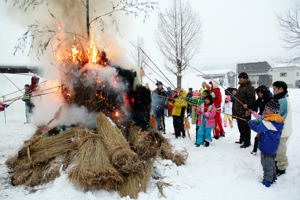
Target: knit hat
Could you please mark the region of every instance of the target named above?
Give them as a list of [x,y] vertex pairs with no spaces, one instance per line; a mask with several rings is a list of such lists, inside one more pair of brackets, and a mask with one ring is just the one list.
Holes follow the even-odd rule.
[[241,78],[248,79],[248,74],[245,72],[241,72],[238,76],[238,78]]
[[265,105],[265,109],[271,110],[271,111],[275,113],[279,113],[280,105],[277,99],[272,99]]

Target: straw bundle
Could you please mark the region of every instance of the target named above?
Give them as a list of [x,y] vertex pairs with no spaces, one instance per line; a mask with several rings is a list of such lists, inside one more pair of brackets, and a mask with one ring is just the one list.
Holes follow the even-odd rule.
[[131,150],[129,145],[125,138],[120,131],[115,125],[110,122],[109,118],[104,115],[101,111],[98,115],[96,125],[102,139],[103,143],[104,143],[109,154],[110,161],[115,168],[122,173],[127,174],[140,172],[143,166],[136,153]]
[[48,137],[44,137],[29,146],[29,153],[27,153],[28,157],[32,159],[32,164],[35,164],[47,161],[66,152],[76,149],[77,149],[77,146],[75,141],[73,141],[76,132],[76,128],[74,128],[67,131],[65,131],[57,135]]
[[90,133],[89,135],[81,139],[85,141],[83,141],[80,147],[78,154],[75,158],[76,166],[71,169],[69,173],[69,179],[75,184],[80,187],[84,189],[102,189],[111,190],[115,189],[124,181],[122,177],[118,171],[110,164],[106,149],[98,134],[94,134]]
[[121,197],[129,196],[131,198],[137,199],[138,197],[138,193],[141,192],[145,192],[147,191],[148,183],[150,179],[152,172],[153,166],[153,162],[155,162],[151,159],[145,162],[145,168],[143,172],[134,174],[130,174],[127,178],[125,183],[121,185],[118,191]]
[[157,123],[155,118],[154,115],[151,115],[149,124],[150,126],[151,127],[155,129],[156,129]]
[[161,146],[161,150],[160,155],[163,159],[167,159],[172,161],[173,162],[178,166],[185,164],[185,163],[187,159],[188,155],[187,151],[183,151],[179,153],[180,152],[174,152],[172,151],[173,147],[172,146],[167,139],[165,139]]
[[141,160],[148,160],[148,159],[156,157],[160,149],[163,140],[162,135],[155,131],[142,131],[140,127],[134,125],[130,125],[129,128],[128,140],[131,144],[132,148],[138,155]]

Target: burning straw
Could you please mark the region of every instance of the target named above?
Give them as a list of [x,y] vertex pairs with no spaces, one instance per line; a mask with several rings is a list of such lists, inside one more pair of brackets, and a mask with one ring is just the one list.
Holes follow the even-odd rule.
[[115,168],[122,173],[127,174],[140,172],[143,168],[143,165],[139,159],[137,154],[131,150],[129,145],[125,138],[121,132],[116,125],[115,126],[111,120],[104,114],[100,112],[98,115],[96,125],[103,142],[105,145],[109,154],[110,161]]
[[129,141],[132,148],[138,155],[141,160],[148,160],[151,158],[155,158],[159,152],[162,143],[164,139],[162,135],[159,133],[155,131],[149,130],[151,131],[144,131],[139,127],[135,125],[131,124],[129,127],[128,134],[128,141]]
[[86,189],[100,189],[113,190],[117,189],[120,184],[124,181],[122,177],[118,171],[111,165],[108,158],[106,149],[99,135],[89,132],[88,136],[82,138],[81,145],[78,153],[75,158],[76,166],[71,169],[69,173],[69,177],[72,182],[81,188]]

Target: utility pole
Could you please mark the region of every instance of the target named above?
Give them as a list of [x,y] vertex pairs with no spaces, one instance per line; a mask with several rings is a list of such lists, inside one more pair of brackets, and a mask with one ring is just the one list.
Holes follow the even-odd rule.
[[89,12],[89,0],[86,0],[86,19],[87,33],[87,37],[89,40],[90,32],[90,27]]

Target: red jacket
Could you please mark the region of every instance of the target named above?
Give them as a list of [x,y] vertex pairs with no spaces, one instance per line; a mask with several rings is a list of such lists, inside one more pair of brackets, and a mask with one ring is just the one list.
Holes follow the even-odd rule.
[[215,93],[213,94],[212,95],[214,100],[214,104],[217,108],[221,106],[222,101],[222,97],[221,93],[220,88],[213,88],[211,91],[211,93]]

